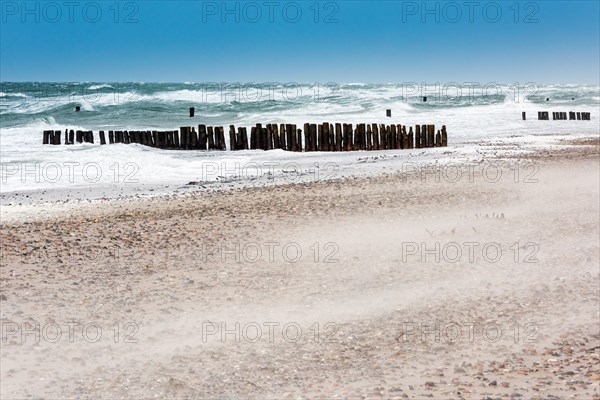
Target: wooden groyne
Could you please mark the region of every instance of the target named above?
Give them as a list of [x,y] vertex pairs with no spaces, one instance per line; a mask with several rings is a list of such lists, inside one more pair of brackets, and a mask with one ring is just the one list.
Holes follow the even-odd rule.
[[[584,120],[591,121],[591,112],[577,112],[569,111],[568,114],[565,112],[552,112],[552,120]],[[538,120],[549,120],[549,112],[539,111],[538,114]],[[522,119],[526,121],[526,112],[522,112]]]
[[[413,128],[400,124],[347,124],[325,122],[321,124],[305,123],[302,130],[293,124],[258,124],[250,129],[249,135],[246,127],[229,126],[228,136],[231,150],[265,150],[280,149],[288,151],[301,152],[328,151],[333,152],[363,150],[382,150],[443,147],[448,145],[446,126],[436,130],[435,125],[417,125]],[[182,127],[178,130],[168,131],[108,131],[108,143],[104,130],[98,133],[100,145],[119,143],[128,144],[133,143],[164,149],[195,150],[227,150],[224,127],[220,126],[207,126],[202,124],[197,127]],[[94,143],[94,133],[90,131],[68,130],[64,130],[64,145],[71,145],[77,143]],[[43,144],[61,145],[62,131],[43,131]]]

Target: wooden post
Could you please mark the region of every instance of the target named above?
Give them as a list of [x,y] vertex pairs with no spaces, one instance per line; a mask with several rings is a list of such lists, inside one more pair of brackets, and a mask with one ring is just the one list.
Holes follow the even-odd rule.
[[224,127],[220,126],[218,130],[219,130],[219,138],[220,140],[219,145],[219,149],[222,151],[226,151],[227,149],[227,147],[225,137]]
[[261,149],[266,151],[267,149],[268,151],[268,132],[266,127],[262,128],[261,129],[261,141],[262,145]]
[[[189,111],[189,115],[190,117],[194,117],[195,113],[195,109],[194,107],[190,107]],[[182,146],[183,148],[183,145]]]
[[181,142],[180,144],[182,149],[187,149],[189,140],[188,141],[189,134],[188,136],[189,128],[190,127],[180,127]]
[[281,124],[280,127],[281,129],[280,134],[285,142],[285,148],[284,150],[288,151],[292,151],[293,147],[293,143],[290,132],[291,128],[289,124]]
[[60,139],[61,137],[61,131],[53,131],[53,132],[50,137],[51,139],[51,144],[56,145],[60,145],[61,141]]
[[443,147],[447,147],[448,143],[447,137],[446,126],[444,125],[442,125],[442,145]]
[[360,126],[360,146],[361,150],[368,150],[367,147],[367,136],[366,125],[365,123],[361,123]]
[[336,123],[335,126],[335,151],[339,152],[342,151],[342,124],[340,123]]
[[195,127],[191,127],[191,131],[188,131],[189,148],[193,149],[197,149],[198,147],[198,136]]
[[155,147],[153,132],[151,131],[146,131],[146,137],[147,145],[153,147]]
[[255,135],[255,148],[258,149],[262,150],[263,148],[263,141],[262,124],[258,123],[256,124]]
[[213,128],[215,129],[215,142],[217,150],[222,150],[220,151],[226,150],[226,145],[224,132],[224,128],[221,126]]
[[522,112],[522,120],[526,120],[526,112]]
[[215,145],[217,150],[224,150],[225,142],[224,135],[224,131],[223,127],[217,126],[219,127],[214,127],[215,139]]
[[229,129],[230,149],[233,151],[237,150],[236,136],[235,127],[234,125],[230,125]]
[[577,120],[581,120],[581,112],[577,112],[576,114],[576,118]]
[[322,147],[323,137],[323,129],[322,124],[318,124],[317,127],[317,138],[315,151],[321,151]]
[[387,117],[391,117],[392,115],[392,111],[391,109],[387,109],[386,111],[386,115]]
[[401,145],[403,149],[409,149],[409,138],[406,130],[406,126],[404,125],[402,125],[402,134],[401,132],[402,138]]
[[396,149],[397,143],[397,136],[396,127],[394,124],[390,124],[388,133],[389,131],[388,143],[389,149]]
[[385,124],[379,124],[379,150],[385,150],[386,148],[386,129]]
[[316,151],[317,147],[317,125],[315,124],[310,124],[309,127],[309,148],[311,152],[312,152]]
[[99,133],[100,139],[100,143],[101,145],[105,145],[106,143],[105,132],[101,130]]
[[403,132],[402,126],[403,125],[399,124],[397,126],[397,136],[398,144],[397,148],[400,149],[405,149],[406,147],[405,138]]
[[336,138],[334,125],[331,122],[329,125],[329,143],[330,151],[335,151],[336,145]]
[[415,143],[414,141],[415,146],[413,147],[417,148],[421,148],[421,138],[420,125],[416,125],[415,128]]
[[114,131],[110,130],[112,131],[109,131],[108,135],[109,139],[109,144],[113,144],[115,143],[114,136]]
[[207,150],[207,144],[208,136],[206,130],[206,125],[202,124],[198,124],[199,144],[199,148],[202,150]]
[[243,148],[244,150],[248,150],[249,149],[247,133],[247,129],[245,126],[242,131]]
[[273,148],[276,149],[280,149],[281,147],[281,143],[279,131],[278,126],[277,124],[272,124],[273,142]]
[[178,130],[174,130],[176,131],[173,131],[173,137],[174,141],[173,144],[175,148],[180,148],[180,134]]
[[293,128],[296,132],[296,143],[297,141],[296,147],[298,152],[302,152],[302,129],[298,129],[296,125],[294,123]]
[[291,124],[286,124],[285,129],[286,127],[286,134],[288,147],[287,150],[292,151],[296,151],[296,146],[295,133]]
[[273,133],[272,124],[268,124],[267,127],[267,136],[266,140],[267,144],[266,150],[272,150],[274,147],[273,140],[274,136]]
[[413,131],[412,127],[409,127],[408,138],[408,147],[409,149],[413,149],[414,147],[414,138]]
[[371,124],[367,124],[366,127],[366,150],[371,150],[373,149],[373,145]]
[[212,126],[208,126],[210,127],[207,127],[208,131],[208,150],[213,150],[216,148],[215,143],[214,129]]
[[265,128],[263,128],[264,130],[264,150],[269,150],[271,147],[272,149],[272,140],[270,144],[270,142],[271,134],[272,136],[271,124],[266,124]]
[[330,151],[329,145],[330,141],[329,132],[329,123],[327,122],[323,122],[322,125],[323,134],[323,138],[322,151]]
[[442,142],[441,133],[439,129],[435,137],[435,146],[438,147],[442,147]]
[[50,134],[52,131],[45,130],[44,132],[43,130],[43,144],[45,145],[50,144]]
[[257,142],[256,133],[256,127],[251,127],[251,131],[250,148],[253,150],[255,150],[257,146],[256,147]]
[[400,149],[408,149],[408,138],[407,138],[405,126],[404,126],[400,124],[397,126],[398,130],[398,138]]
[[304,126],[304,148],[305,152],[309,152],[311,151],[310,144],[310,125],[309,123],[305,123]]
[[286,150],[287,148],[286,144],[285,125],[280,123],[279,128],[280,129],[275,128],[274,131],[276,131],[278,135],[278,145],[282,150]]
[[428,130],[428,140],[427,138],[428,147],[435,147],[435,125],[429,125]]
[[569,120],[575,120],[575,112],[571,112],[570,110],[569,115]]
[[237,133],[235,134],[235,138],[236,148],[234,149],[231,150],[244,150],[243,132],[243,128],[242,127],[238,127],[237,129]]
[[129,131],[123,131],[123,143],[127,144],[131,144],[130,143]]
[[159,144],[158,135],[158,131],[152,131],[151,135],[152,133],[153,147],[155,147],[160,148]]
[[370,125],[372,125],[373,135],[373,149],[376,150],[380,150],[379,135],[378,125],[374,123]]

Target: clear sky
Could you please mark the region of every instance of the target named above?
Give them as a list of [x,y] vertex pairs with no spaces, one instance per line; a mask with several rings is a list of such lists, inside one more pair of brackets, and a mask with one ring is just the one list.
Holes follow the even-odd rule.
[[473,82],[599,83],[600,70],[600,1],[427,1],[147,1],[0,1],[0,81],[118,81],[173,82],[352,82],[384,83],[395,82]]

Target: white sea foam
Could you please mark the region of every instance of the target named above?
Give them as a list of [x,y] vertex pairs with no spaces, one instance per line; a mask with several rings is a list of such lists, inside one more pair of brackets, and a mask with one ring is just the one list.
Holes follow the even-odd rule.
[[110,85],[106,84],[102,84],[98,85],[93,85],[88,88],[90,90],[98,90],[106,88],[112,89],[114,88]]

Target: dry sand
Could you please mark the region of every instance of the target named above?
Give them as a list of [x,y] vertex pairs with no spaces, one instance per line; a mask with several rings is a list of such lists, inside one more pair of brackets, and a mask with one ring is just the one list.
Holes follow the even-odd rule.
[[599,399],[600,363],[599,267],[600,211],[598,143],[596,139],[532,155],[529,160],[497,160],[501,168],[482,165],[465,168],[460,179],[454,174],[421,173],[221,191],[174,197],[100,203],[56,213],[31,213],[3,222],[1,234],[3,255],[0,273],[2,335],[0,385],[1,398],[408,398],[463,399],[502,398],[544,399],[561,398]]

